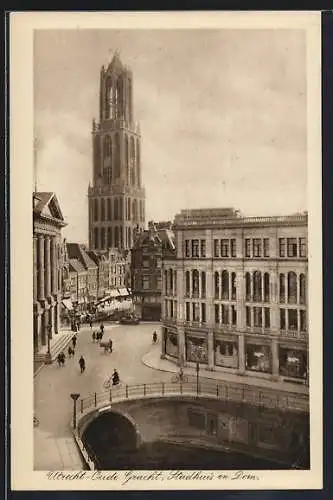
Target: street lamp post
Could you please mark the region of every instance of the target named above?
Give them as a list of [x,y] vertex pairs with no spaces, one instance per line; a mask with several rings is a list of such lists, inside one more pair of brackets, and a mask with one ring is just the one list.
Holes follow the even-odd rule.
[[71,393],[70,395],[73,401],[73,428],[76,429],[76,405],[77,401],[80,396],[80,394],[78,393]]

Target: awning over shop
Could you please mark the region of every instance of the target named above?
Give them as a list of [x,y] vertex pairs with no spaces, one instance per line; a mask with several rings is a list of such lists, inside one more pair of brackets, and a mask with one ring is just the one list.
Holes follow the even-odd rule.
[[129,294],[128,290],[125,288],[119,288],[119,295],[123,297],[126,296],[130,295]]
[[73,307],[71,299],[63,299],[62,301],[63,305],[67,308],[66,309],[70,311],[73,310]]

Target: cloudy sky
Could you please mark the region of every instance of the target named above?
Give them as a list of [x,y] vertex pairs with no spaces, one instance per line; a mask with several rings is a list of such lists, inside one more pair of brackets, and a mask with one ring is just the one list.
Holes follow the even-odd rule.
[[56,191],[68,224],[64,235],[73,241],[87,242],[88,219],[87,210],[87,187],[92,177],[91,125],[93,116],[98,117],[99,74],[101,65],[106,63],[115,49],[119,50],[123,63],[131,67],[134,77],[134,119],[140,121],[142,137],[142,174],[147,196],[146,208],[147,220],[169,220],[182,208],[233,206],[247,215],[270,215],[291,213],[306,210],[306,77],[304,32],[300,30],[250,30],[48,30],[35,32],[34,59],[35,134],[39,139],[38,162],[38,190]]

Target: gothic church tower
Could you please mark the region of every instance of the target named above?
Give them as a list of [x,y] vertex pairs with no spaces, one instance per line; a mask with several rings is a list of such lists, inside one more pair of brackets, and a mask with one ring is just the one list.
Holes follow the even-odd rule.
[[145,221],[145,191],[142,186],[141,175],[141,139],[139,125],[134,122],[133,111],[133,78],[131,70],[122,65],[119,56],[116,52],[107,68],[102,66],[100,74],[99,124],[93,119],[92,131],[93,151],[93,185],[88,187],[89,211],[89,246],[91,250],[102,251],[112,247],[116,247],[122,250],[129,250],[133,244],[133,236],[136,228],[144,229]]

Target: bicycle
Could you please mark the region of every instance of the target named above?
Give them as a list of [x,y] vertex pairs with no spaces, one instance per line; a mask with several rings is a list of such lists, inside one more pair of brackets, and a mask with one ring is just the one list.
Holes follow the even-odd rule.
[[177,373],[171,378],[171,382],[174,383],[187,383],[188,381],[188,377],[186,375],[180,376],[179,373]]
[[121,386],[121,381],[119,380],[120,381],[116,384],[113,384],[112,378],[108,378],[104,381],[103,386],[104,389],[109,389],[119,387]]

